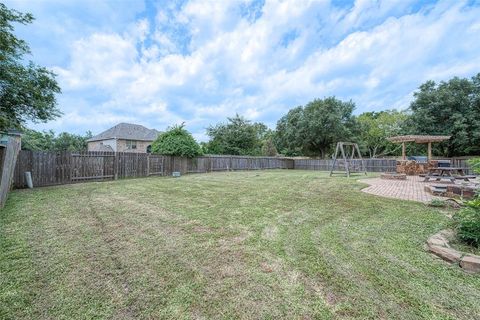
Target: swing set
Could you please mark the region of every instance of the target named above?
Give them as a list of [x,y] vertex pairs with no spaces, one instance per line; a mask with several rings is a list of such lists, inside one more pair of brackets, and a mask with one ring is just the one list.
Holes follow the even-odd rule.
[[[338,142],[336,148],[331,168],[330,175],[331,176],[334,174],[343,174],[349,177],[351,173],[363,173],[367,175],[365,163],[363,159],[359,150],[358,144],[354,143],[346,142]],[[335,167],[338,163],[338,169],[343,168],[343,172],[339,170],[335,171]]]

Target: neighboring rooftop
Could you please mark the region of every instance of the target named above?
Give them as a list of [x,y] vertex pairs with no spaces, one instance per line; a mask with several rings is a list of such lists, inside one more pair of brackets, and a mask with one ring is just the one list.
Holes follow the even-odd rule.
[[125,123],[121,123],[87,140],[88,142],[95,141],[111,139],[123,139],[130,140],[151,141],[155,140],[158,136],[160,132],[154,129],[149,129],[141,125],[135,124]]

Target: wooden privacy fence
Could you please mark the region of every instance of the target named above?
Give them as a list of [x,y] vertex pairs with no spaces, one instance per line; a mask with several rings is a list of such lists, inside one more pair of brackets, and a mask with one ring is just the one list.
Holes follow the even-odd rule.
[[59,152],[31,151],[22,150],[19,154],[14,176],[14,188],[26,188],[25,172],[31,172],[34,187],[65,184],[89,181],[97,181],[118,179],[134,177],[145,177],[153,175],[171,175],[175,170],[183,174],[190,173],[203,173],[215,171],[272,169],[293,169],[294,161],[286,158],[266,157],[231,156],[205,156],[193,158],[188,158],[142,153],[87,152],[75,152],[63,151]]
[[464,168],[464,170],[465,174],[470,175],[475,174],[468,162],[471,159],[473,159],[473,157],[459,157],[455,158],[451,158],[451,166],[454,167],[460,168]]
[[[396,172],[396,159],[363,159],[363,163],[367,172]],[[295,159],[294,167],[296,169],[313,170],[330,171],[334,160],[326,159]],[[344,167],[343,160],[337,160],[335,166],[334,171],[343,171]],[[361,168],[362,164],[362,160],[358,159],[350,160],[352,167],[356,167]]]
[[[111,180],[134,177],[145,177],[155,175],[170,175],[175,171],[185,173],[204,173],[218,171],[272,169],[296,169],[330,171],[333,160],[309,159],[295,159],[279,157],[224,156],[204,156],[193,158],[186,158],[143,153],[86,152],[71,152],[67,151],[57,152],[29,151],[21,150],[18,156],[13,179],[15,188],[26,188],[25,172],[31,172],[34,187],[93,181]],[[363,159],[367,172],[396,172],[396,159]],[[469,169],[465,159],[452,159],[452,165]],[[336,170],[343,170],[342,163],[337,161]],[[360,167],[360,160],[352,160],[355,167]]]
[[96,181],[117,179],[135,177],[143,177],[160,174],[160,175],[167,174],[165,164],[170,162],[167,156],[145,154],[104,152],[77,152],[63,151],[59,152],[35,151],[30,151],[22,150],[19,154],[14,176],[14,187],[18,188],[22,188],[26,187],[25,172],[31,172],[34,187],[41,186],[57,185],[88,181]]

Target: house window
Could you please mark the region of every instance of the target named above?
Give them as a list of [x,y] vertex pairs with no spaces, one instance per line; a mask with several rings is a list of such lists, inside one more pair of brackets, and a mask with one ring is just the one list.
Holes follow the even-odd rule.
[[128,150],[132,149],[136,149],[137,147],[137,142],[133,140],[127,140],[126,142],[126,146]]

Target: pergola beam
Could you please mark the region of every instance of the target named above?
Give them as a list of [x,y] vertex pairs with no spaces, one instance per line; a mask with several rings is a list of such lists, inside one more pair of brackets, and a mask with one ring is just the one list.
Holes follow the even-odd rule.
[[406,135],[404,136],[396,136],[388,138],[386,139],[391,142],[396,143],[411,142],[420,143],[439,142],[447,140],[451,139],[450,138],[450,136],[441,136],[419,135]]
[[451,136],[441,136],[421,135],[406,135],[402,136],[395,136],[386,139],[393,143],[402,143],[402,159],[406,161],[406,145],[405,147],[406,142],[414,142],[418,144],[428,144],[428,160],[432,160],[432,149],[431,144],[434,142],[439,142],[449,140]]

